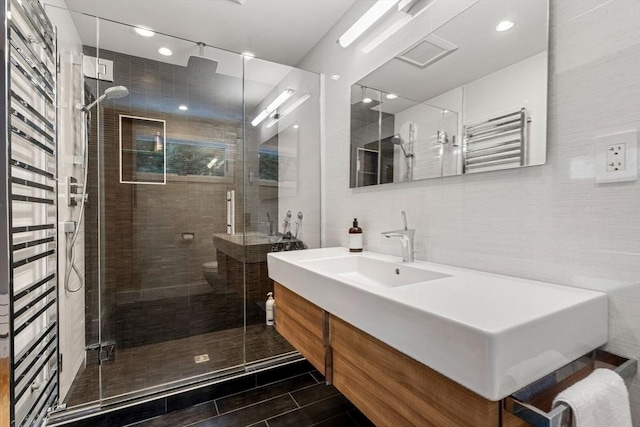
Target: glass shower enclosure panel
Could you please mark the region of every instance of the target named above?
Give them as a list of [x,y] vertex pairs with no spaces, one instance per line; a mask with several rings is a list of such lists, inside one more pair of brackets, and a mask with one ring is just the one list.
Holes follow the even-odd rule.
[[246,300],[246,364],[259,363],[264,365],[296,352],[276,331],[274,326],[266,325],[265,301],[269,292],[273,292],[273,281],[268,277],[267,254],[272,251],[299,250],[320,245],[320,81],[318,74],[245,56],[245,104],[244,127],[245,176],[243,189],[244,213],[241,226],[246,233],[241,245],[231,246],[227,241],[218,246],[218,265],[233,265],[239,262],[238,255],[243,256],[245,272],[244,281]]
[[[274,284],[268,277],[266,255],[273,251],[320,247],[320,75],[181,39],[47,5],[48,14],[59,14],[61,85],[59,111],[62,133],[61,164],[83,184],[85,165],[87,170],[84,228],[76,258],[86,280],[76,293],[64,295],[61,318],[61,344],[66,368],[61,378],[63,402],[78,412],[114,405],[150,394],[234,376],[301,357],[274,329],[265,324],[265,301]],[[61,219],[75,220],[75,210],[60,213]]]

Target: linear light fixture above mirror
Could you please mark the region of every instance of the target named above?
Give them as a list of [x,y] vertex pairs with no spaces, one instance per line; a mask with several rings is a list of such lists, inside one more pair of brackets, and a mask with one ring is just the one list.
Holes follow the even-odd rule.
[[399,13],[394,17],[394,21],[388,25],[385,29],[366,45],[362,48],[362,52],[366,54],[370,52],[382,43],[388,39],[410,22],[412,20],[427,9],[435,0],[401,0],[398,6]]
[[341,47],[346,48],[358,38],[389,11],[393,6],[397,4],[399,0],[379,0],[370,8],[337,40]]
[[254,127],[258,125],[268,116],[273,112],[289,98],[295,93],[295,89],[287,88],[263,110],[258,114],[251,123]]

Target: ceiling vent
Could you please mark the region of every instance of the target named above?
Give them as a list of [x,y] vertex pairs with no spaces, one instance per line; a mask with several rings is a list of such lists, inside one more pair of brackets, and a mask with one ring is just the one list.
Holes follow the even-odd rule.
[[457,50],[458,46],[435,35],[430,34],[415,45],[396,57],[420,68],[425,68]]

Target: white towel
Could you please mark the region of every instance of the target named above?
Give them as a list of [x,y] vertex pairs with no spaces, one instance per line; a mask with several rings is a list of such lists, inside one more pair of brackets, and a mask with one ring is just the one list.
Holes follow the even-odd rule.
[[578,427],[602,427],[606,426],[627,427],[632,427],[629,399],[628,392],[624,382],[618,374],[609,369],[596,369],[587,377],[558,394],[553,402],[554,408],[560,402],[566,403],[573,410],[573,426]]

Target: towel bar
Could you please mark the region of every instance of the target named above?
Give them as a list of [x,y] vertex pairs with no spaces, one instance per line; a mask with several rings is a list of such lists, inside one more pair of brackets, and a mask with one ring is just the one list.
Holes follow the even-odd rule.
[[504,399],[503,404],[506,410],[535,427],[562,427],[571,425],[572,413],[570,407],[562,403],[551,409],[552,400],[559,392],[586,377],[597,368],[607,368],[612,369],[624,379],[631,378],[637,372],[637,360],[629,359],[601,350],[596,350],[563,367]]

